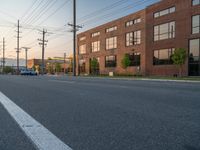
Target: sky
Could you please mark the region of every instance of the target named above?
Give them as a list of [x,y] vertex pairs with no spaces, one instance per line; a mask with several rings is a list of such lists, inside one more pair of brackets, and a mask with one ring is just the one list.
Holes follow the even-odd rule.
[[[17,20],[20,20],[20,47],[28,47],[32,48],[28,52],[28,59],[37,58],[41,58],[42,52],[41,48],[39,44],[38,39],[42,38],[40,31],[44,29],[49,32],[46,36],[46,40],[49,40],[45,49],[45,58],[52,57],[63,57],[65,52],[68,56],[72,53],[73,46],[72,39],[72,35],[71,28],[67,24],[73,22],[73,0],[1,0],[0,11],[0,57],[2,57],[2,42],[4,36],[6,43],[6,57],[16,59],[16,52],[15,48],[17,47],[16,31]],[[149,5],[159,1],[160,0],[77,0],[77,23],[84,27],[77,32],[79,33],[85,31],[89,29],[105,23],[119,18],[135,12],[144,8]],[[25,52],[22,48],[20,51],[20,58],[25,58]]]

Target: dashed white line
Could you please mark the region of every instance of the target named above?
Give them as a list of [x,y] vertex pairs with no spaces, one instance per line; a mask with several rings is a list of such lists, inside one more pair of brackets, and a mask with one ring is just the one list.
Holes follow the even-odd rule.
[[59,139],[52,133],[46,128],[18,106],[11,100],[7,97],[1,92],[0,93],[0,102],[17,123],[19,126],[24,132],[30,140],[31,140],[38,150],[72,150],[71,148]]

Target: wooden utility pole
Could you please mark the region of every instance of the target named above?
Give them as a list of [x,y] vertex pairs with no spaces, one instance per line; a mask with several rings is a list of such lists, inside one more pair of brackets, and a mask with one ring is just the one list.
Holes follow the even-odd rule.
[[64,53],[64,75],[66,72],[66,53]]
[[5,38],[3,38],[3,53],[2,64],[2,68],[4,72],[5,64]]
[[76,0],[73,0],[73,24],[68,23],[69,26],[73,27],[73,31],[72,29],[73,33],[73,76],[76,76],[76,33],[80,27],[81,29],[82,27],[83,26],[76,25]]
[[27,54],[29,49],[31,48],[28,47],[23,47],[21,48],[25,50],[25,57],[26,63],[25,61],[26,65],[25,63],[26,66],[26,70],[28,67],[27,68],[28,64],[28,58]]
[[19,55],[20,51],[19,44],[20,35],[19,37],[20,32],[20,28],[19,21],[18,19],[17,29],[16,33],[17,31],[17,46],[16,50],[17,48],[16,54],[17,52],[17,74],[19,74]]
[[47,32],[48,33],[45,29],[43,29],[42,34],[42,39],[39,39],[37,40],[41,42],[38,44],[42,46],[42,75],[44,75],[45,67],[45,63],[44,59],[45,55],[44,57],[45,51],[45,46],[48,44],[45,44],[49,41],[45,40],[45,36]]

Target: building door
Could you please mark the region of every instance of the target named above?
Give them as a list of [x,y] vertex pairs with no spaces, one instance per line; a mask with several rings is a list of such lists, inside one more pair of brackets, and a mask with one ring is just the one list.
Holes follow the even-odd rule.
[[189,76],[200,76],[200,38],[198,39],[194,39],[190,40],[189,53]]

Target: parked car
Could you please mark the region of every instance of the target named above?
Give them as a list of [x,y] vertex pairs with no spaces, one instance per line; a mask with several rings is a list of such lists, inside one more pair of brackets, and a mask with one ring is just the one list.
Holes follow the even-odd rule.
[[38,73],[31,69],[24,69],[20,71],[20,74],[23,75],[27,75],[36,76],[37,74]]
[[30,75],[35,76],[37,76],[38,73],[36,71],[32,70],[30,70]]

